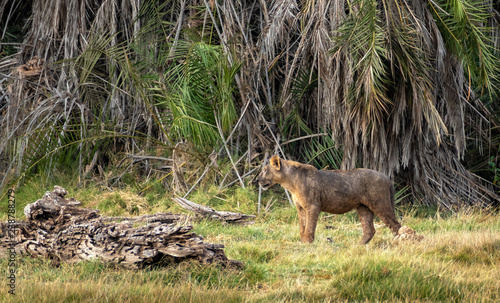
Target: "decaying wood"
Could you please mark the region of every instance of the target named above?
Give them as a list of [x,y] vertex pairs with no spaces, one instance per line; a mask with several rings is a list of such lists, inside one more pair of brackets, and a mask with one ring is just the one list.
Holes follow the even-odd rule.
[[[102,217],[97,210],[81,208],[80,203],[74,199],[64,199],[67,192],[63,187],[55,186],[54,190],[46,193],[40,200],[26,206],[24,210],[27,221],[0,223],[0,257],[6,256],[14,246],[17,253],[52,259],[54,263],[65,262],[71,263],[98,258],[104,261],[135,269],[150,265],[157,266],[190,259],[199,260],[202,264],[217,263],[227,266],[241,266],[240,262],[228,260],[223,251],[224,245],[205,243],[203,237],[191,232],[193,226],[182,226],[176,223],[187,221],[185,216],[166,213],[127,218],[121,217],[110,218]],[[15,232],[15,242],[10,237],[13,228]]]
[[223,211],[217,211],[208,207],[201,205],[197,204],[193,202],[183,198],[179,197],[172,199],[177,203],[184,208],[190,211],[192,211],[199,215],[213,219],[229,223],[237,224],[246,225],[254,224],[254,221],[245,221],[248,219],[255,218],[255,215],[249,215],[238,213],[229,212]]

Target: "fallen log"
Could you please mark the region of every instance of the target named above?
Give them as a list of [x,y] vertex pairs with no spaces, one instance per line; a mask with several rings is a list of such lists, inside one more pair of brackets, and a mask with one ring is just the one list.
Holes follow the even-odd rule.
[[175,202],[187,210],[192,211],[201,216],[204,217],[224,222],[235,224],[247,225],[254,224],[256,221],[245,221],[248,219],[255,218],[255,215],[249,215],[238,213],[223,211],[217,211],[211,208],[195,203],[184,198],[176,197],[178,198],[172,198]]
[[[223,245],[204,243],[203,237],[191,232],[193,226],[180,226],[175,222],[185,222],[186,216],[166,213],[136,217],[102,217],[98,210],[82,208],[80,202],[74,199],[65,199],[67,192],[63,187],[55,186],[53,191],[45,193],[43,197],[35,202],[27,205],[23,211],[28,221],[0,223],[0,257],[6,257],[15,247],[15,253],[26,254],[36,257],[50,258],[56,265],[63,261],[69,263],[98,258],[105,262],[122,265],[127,268],[136,269],[148,266],[159,266],[191,259],[197,260],[204,264],[217,263],[226,266],[242,266],[241,262],[229,260],[224,254]],[[12,230],[16,232],[12,238]],[[136,226],[141,223],[146,225]]]

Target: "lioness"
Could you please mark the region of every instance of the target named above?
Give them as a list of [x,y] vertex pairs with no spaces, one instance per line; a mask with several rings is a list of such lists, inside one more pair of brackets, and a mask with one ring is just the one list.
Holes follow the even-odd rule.
[[373,237],[375,233],[373,218],[375,214],[389,227],[395,236],[401,226],[395,215],[394,206],[394,189],[391,180],[381,173],[370,169],[358,169],[343,171],[335,171],[319,170],[312,166],[288,160],[281,159],[277,156],[273,156],[270,160],[269,164],[264,167],[257,180],[264,190],[275,184],[279,184],[291,192],[293,200],[298,212],[301,241],[310,243],[314,241],[316,227],[319,214],[322,211],[334,214],[342,214],[356,208],[363,230],[363,236],[360,243],[367,244]]

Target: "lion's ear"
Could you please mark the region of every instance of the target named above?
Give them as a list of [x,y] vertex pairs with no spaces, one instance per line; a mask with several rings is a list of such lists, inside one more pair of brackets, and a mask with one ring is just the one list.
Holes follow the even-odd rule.
[[277,170],[280,170],[281,165],[279,157],[276,155],[274,156],[270,159],[270,165]]

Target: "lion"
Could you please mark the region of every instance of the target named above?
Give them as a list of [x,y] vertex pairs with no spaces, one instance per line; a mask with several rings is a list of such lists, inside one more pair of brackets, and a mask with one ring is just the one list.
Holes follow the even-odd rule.
[[362,226],[363,234],[360,244],[366,244],[373,238],[375,231],[373,220],[375,213],[391,230],[395,237],[401,225],[396,218],[394,204],[394,188],[390,179],[382,173],[373,170],[360,168],[351,170],[318,170],[314,166],[293,161],[281,159],[277,156],[273,156],[256,179],[265,191],[274,184],[279,184],[290,192],[298,212],[301,242],[312,243],[315,237],[315,231],[319,215],[321,211],[334,214],[342,214],[356,209]]

